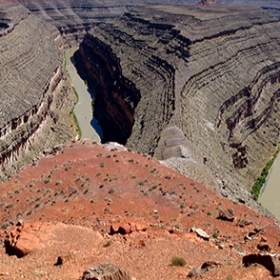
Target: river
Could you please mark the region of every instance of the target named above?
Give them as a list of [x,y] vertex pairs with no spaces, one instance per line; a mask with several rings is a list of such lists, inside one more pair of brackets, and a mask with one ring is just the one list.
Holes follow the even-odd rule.
[[262,206],[271,212],[276,218],[280,219],[280,153],[279,153],[274,162],[271,168],[265,184],[262,188],[258,201],[259,202],[260,202]]
[[73,55],[77,48],[70,48],[72,49],[65,51],[66,69],[71,80],[72,85],[75,89],[79,97],[78,101],[74,108],[74,112],[75,114],[81,130],[81,139],[92,139],[97,142],[101,142],[103,136],[101,127],[99,125],[97,120],[93,117],[92,108],[92,99],[94,96],[92,92],[91,93],[84,81],[81,79],[76,70]]

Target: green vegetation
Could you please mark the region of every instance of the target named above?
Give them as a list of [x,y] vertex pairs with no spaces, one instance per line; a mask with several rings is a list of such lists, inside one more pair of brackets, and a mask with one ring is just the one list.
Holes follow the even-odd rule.
[[219,234],[217,231],[213,231],[212,236],[214,238],[218,238]]
[[11,208],[15,205],[12,203],[8,204],[4,207],[7,209]]
[[108,240],[104,245],[105,248],[110,246],[112,243],[112,241]]
[[256,200],[258,200],[259,195],[262,187],[265,182],[266,179],[269,173],[269,171],[275,160],[280,150],[280,148],[279,146],[277,150],[275,153],[272,158],[271,158],[263,169],[260,176],[258,177],[253,186],[252,189],[254,195]]
[[95,98],[92,98],[91,104],[92,108],[92,112],[94,113],[95,103]]
[[[81,137],[81,133],[82,135],[81,129],[79,125],[78,120],[74,112],[74,108],[72,108],[70,112],[70,115],[72,115],[74,119],[74,122],[76,126],[78,134],[78,138],[80,139]],[[72,88],[74,93],[76,97],[75,106],[78,103],[79,99],[78,93],[77,92],[75,88],[73,86]]]
[[73,116],[75,124],[77,128],[78,133],[78,137],[80,140],[81,136],[81,133],[82,135],[81,129],[79,125],[78,121],[73,109],[71,109],[70,114]]
[[73,86],[72,88],[74,93],[76,97],[76,101],[75,104],[77,104],[79,100],[79,96],[75,88]]
[[183,258],[179,257],[173,257],[171,261],[172,265],[175,266],[181,266],[181,267],[185,266],[186,262]]

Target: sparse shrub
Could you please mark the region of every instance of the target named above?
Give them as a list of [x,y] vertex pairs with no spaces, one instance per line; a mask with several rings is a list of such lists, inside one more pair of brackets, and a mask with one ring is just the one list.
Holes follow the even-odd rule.
[[6,205],[5,208],[8,209],[13,207],[15,205],[12,203],[10,203]]
[[58,192],[57,190],[54,195],[55,196],[59,196],[60,194],[59,190]]
[[111,188],[108,192],[110,194],[112,194],[116,192],[116,189],[115,188]]
[[38,202],[36,203],[34,208],[38,208],[41,204],[41,202]]
[[218,234],[219,235],[217,231],[213,231],[212,236],[214,238],[218,238]]
[[107,198],[104,198],[104,201],[108,203],[111,203],[111,199]]
[[112,243],[109,239],[104,245],[105,248],[110,246]]
[[26,215],[27,216],[32,214],[32,210],[31,210],[27,212]]
[[191,210],[188,214],[189,217],[194,215],[194,212],[192,211]]
[[69,197],[77,193],[78,192],[77,189],[73,189],[69,195]]
[[105,166],[104,163],[100,163],[99,167],[100,166],[102,168]]
[[82,179],[81,176],[78,176],[74,181],[76,182],[81,180]]
[[181,266],[181,267],[185,266],[186,262],[183,258],[179,257],[173,257],[171,261],[172,265],[175,266]]

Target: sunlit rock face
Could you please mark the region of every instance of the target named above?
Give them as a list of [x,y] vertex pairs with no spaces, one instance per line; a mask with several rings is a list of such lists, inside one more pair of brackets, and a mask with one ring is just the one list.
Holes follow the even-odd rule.
[[[229,188],[229,195],[249,197],[249,190],[258,173],[275,149],[279,139],[279,114],[278,105],[280,85],[279,21],[267,12],[257,8],[218,4],[214,5],[171,6],[163,5],[132,7],[124,15],[109,22],[101,24],[91,30],[81,45],[80,49],[85,65],[88,65],[88,73],[100,72],[99,82],[94,83],[96,76],[92,76],[91,82],[93,87],[100,84],[104,80],[103,90],[108,89],[106,76],[110,68],[109,56],[107,62],[101,65],[99,61],[103,60],[102,48],[110,50],[116,57],[123,76],[139,91],[141,98],[134,112],[134,122],[131,133],[127,140],[127,146],[136,150],[153,154],[162,159],[173,157],[182,158],[181,167],[194,163],[198,168],[206,171]],[[108,105],[97,111],[96,116],[102,119],[105,114],[117,115],[119,110],[113,111],[112,106]],[[110,103],[111,98],[115,99],[115,90],[111,90],[111,95],[102,96]],[[110,85],[118,84],[118,78],[111,80]],[[112,125],[116,124],[112,116]],[[196,177],[200,177],[199,173],[194,173]],[[111,126],[109,121],[107,127]]]

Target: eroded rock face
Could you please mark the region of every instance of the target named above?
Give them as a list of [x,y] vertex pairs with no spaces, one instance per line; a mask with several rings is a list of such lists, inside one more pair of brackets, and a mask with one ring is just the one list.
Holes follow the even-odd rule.
[[84,272],[82,277],[79,278],[79,280],[130,280],[132,279],[129,274],[125,269],[113,264],[100,264],[99,266],[91,267]]
[[147,230],[148,226],[147,222],[144,221],[136,218],[127,218],[117,222],[111,224],[109,233],[112,235],[115,234],[123,234],[123,235],[132,233],[133,232],[142,232]]
[[[21,156],[27,152],[32,150],[30,157],[34,157],[45,148],[71,139],[75,134],[72,135],[68,127],[66,134],[61,132],[49,138],[42,143],[38,140],[47,130],[49,134],[60,129],[56,126],[62,118],[64,125],[68,125],[64,118],[64,104],[68,102],[71,103],[71,98],[69,88],[65,82],[65,77],[61,58],[56,43],[55,38],[58,32],[54,26],[43,21],[32,14],[26,9],[13,1],[3,3],[1,7],[5,12],[2,21],[6,21],[6,25],[1,30],[0,40],[1,50],[0,56],[1,64],[0,87],[1,94],[0,117],[0,179],[5,178],[11,172],[6,169],[16,169],[25,162]],[[54,129],[50,132],[50,126]],[[19,166],[11,167],[12,164]],[[36,141],[37,145],[33,145]]]
[[140,94],[133,83],[127,79],[122,75],[122,71],[119,60],[108,45],[106,45],[91,35],[86,35],[86,36],[80,47],[81,52],[76,52],[75,59],[78,70],[83,79],[89,81],[89,86],[94,88],[94,92],[96,93],[95,106],[95,113],[98,117],[99,122],[103,129],[104,138],[102,142],[114,141],[125,144],[131,133],[134,122],[134,111],[140,99]]
[[[249,190],[263,165],[275,151],[279,138],[279,110],[278,105],[280,85],[279,74],[279,21],[263,10],[222,4],[204,6],[154,6],[129,8],[129,12],[109,23],[102,24],[92,30],[81,45],[80,52],[81,58],[89,73],[90,83],[93,87],[95,73],[107,73],[98,80],[107,82],[108,75],[112,70],[109,58],[105,63],[101,50],[110,48],[110,57],[114,54],[122,70],[122,75],[131,82],[140,93],[141,98],[134,112],[129,118],[135,118],[131,136],[127,140],[127,147],[153,154],[159,143],[160,149],[156,149],[156,154],[161,160],[171,156],[184,156],[186,164],[196,165],[215,176],[218,181],[224,181],[229,188],[228,195],[243,197],[247,200],[250,196],[249,192],[239,190],[243,188]],[[97,110],[96,117],[101,120],[105,114],[118,117],[118,112],[109,103],[108,107]],[[109,93],[106,83],[96,82],[107,104],[115,97],[113,92]],[[118,83],[118,79],[109,78],[110,84]],[[123,128],[117,124],[120,135]],[[176,135],[172,134],[170,139],[170,131],[175,131]],[[93,61],[103,61],[101,65]]]

